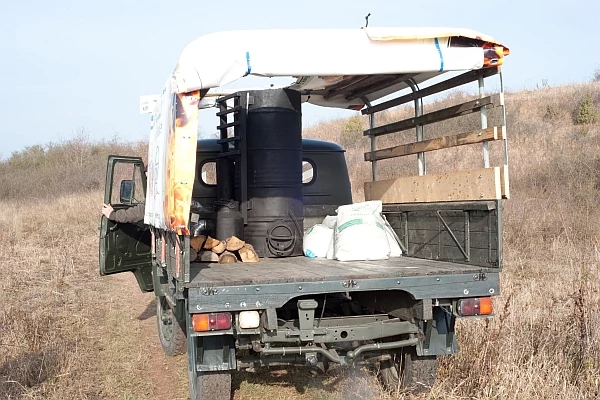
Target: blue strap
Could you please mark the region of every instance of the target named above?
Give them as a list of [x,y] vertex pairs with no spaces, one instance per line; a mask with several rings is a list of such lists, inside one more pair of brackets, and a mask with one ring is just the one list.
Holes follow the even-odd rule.
[[249,74],[251,73],[250,56],[249,52],[247,50],[246,54],[247,68],[247,74]]
[[435,38],[435,44],[439,54],[440,58],[440,67],[439,72],[443,71],[444,67],[444,63],[443,54],[441,50],[438,38]]

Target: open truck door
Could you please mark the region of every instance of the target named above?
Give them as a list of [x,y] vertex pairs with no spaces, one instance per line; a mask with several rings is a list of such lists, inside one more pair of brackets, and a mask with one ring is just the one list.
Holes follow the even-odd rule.
[[[142,291],[147,292],[153,291],[151,248],[151,235],[149,229],[142,220],[129,223],[114,222],[102,215],[100,229],[99,260],[100,276],[129,271],[133,272]],[[111,205],[115,211],[133,207],[145,201],[146,179],[144,163],[140,157],[109,156],[108,160],[105,186],[104,203]]]

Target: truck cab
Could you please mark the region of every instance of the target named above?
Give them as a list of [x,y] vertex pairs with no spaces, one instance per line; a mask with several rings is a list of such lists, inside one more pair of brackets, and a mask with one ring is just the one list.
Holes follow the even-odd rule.
[[[327,215],[335,215],[335,211],[339,206],[352,203],[352,193],[345,156],[345,152],[342,147],[335,143],[305,138],[302,142],[302,188],[304,211],[304,230],[316,224],[321,223]],[[205,207],[212,208],[212,204],[217,200],[216,162],[221,149],[217,139],[203,139],[198,141],[197,164],[192,198]],[[215,231],[210,233],[214,237]]]
[[[352,203],[351,187],[345,157],[345,151],[336,143],[311,139],[302,139],[303,195],[305,230],[316,224],[320,224],[327,215],[334,215],[339,206]],[[141,221],[130,223],[117,223],[103,217],[100,226],[101,233],[100,252],[100,272],[101,276],[130,271],[135,275],[141,291],[146,292],[153,291],[151,245],[150,229]],[[193,189],[193,199],[198,206],[190,217],[190,230],[200,234],[216,236],[216,214],[215,203],[217,199],[216,162],[221,149],[217,139],[201,139],[197,141],[196,166]],[[105,204],[111,204],[116,211],[127,209],[145,201],[146,179],[146,167],[140,157],[119,156],[115,155],[108,158],[105,188]]]

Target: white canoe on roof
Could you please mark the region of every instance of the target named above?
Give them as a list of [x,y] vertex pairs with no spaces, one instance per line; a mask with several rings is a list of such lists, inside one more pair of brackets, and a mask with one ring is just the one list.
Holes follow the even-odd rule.
[[214,90],[249,75],[268,77],[292,77],[296,80],[288,87],[302,92],[304,101],[324,106],[346,108],[360,108],[365,104],[407,87],[406,81],[412,78],[417,84],[448,71],[462,71],[502,65],[504,55],[510,54],[508,48],[488,36],[468,29],[446,28],[382,28],[374,27],[357,29],[288,29],[229,31],[210,34],[200,37],[192,42],[183,50],[173,75],[173,90],[179,94],[209,88],[208,97],[219,95],[224,90]]

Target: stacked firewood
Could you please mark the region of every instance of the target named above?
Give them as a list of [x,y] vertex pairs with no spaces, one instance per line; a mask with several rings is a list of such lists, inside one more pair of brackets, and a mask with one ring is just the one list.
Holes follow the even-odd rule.
[[230,237],[226,240],[220,241],[209,236],[200,235],[190,239],[190,262],[205,262],[234,263],[239,261],[244,262],[258,262],[259,258],[252,245],[243,241],[235,236]]

